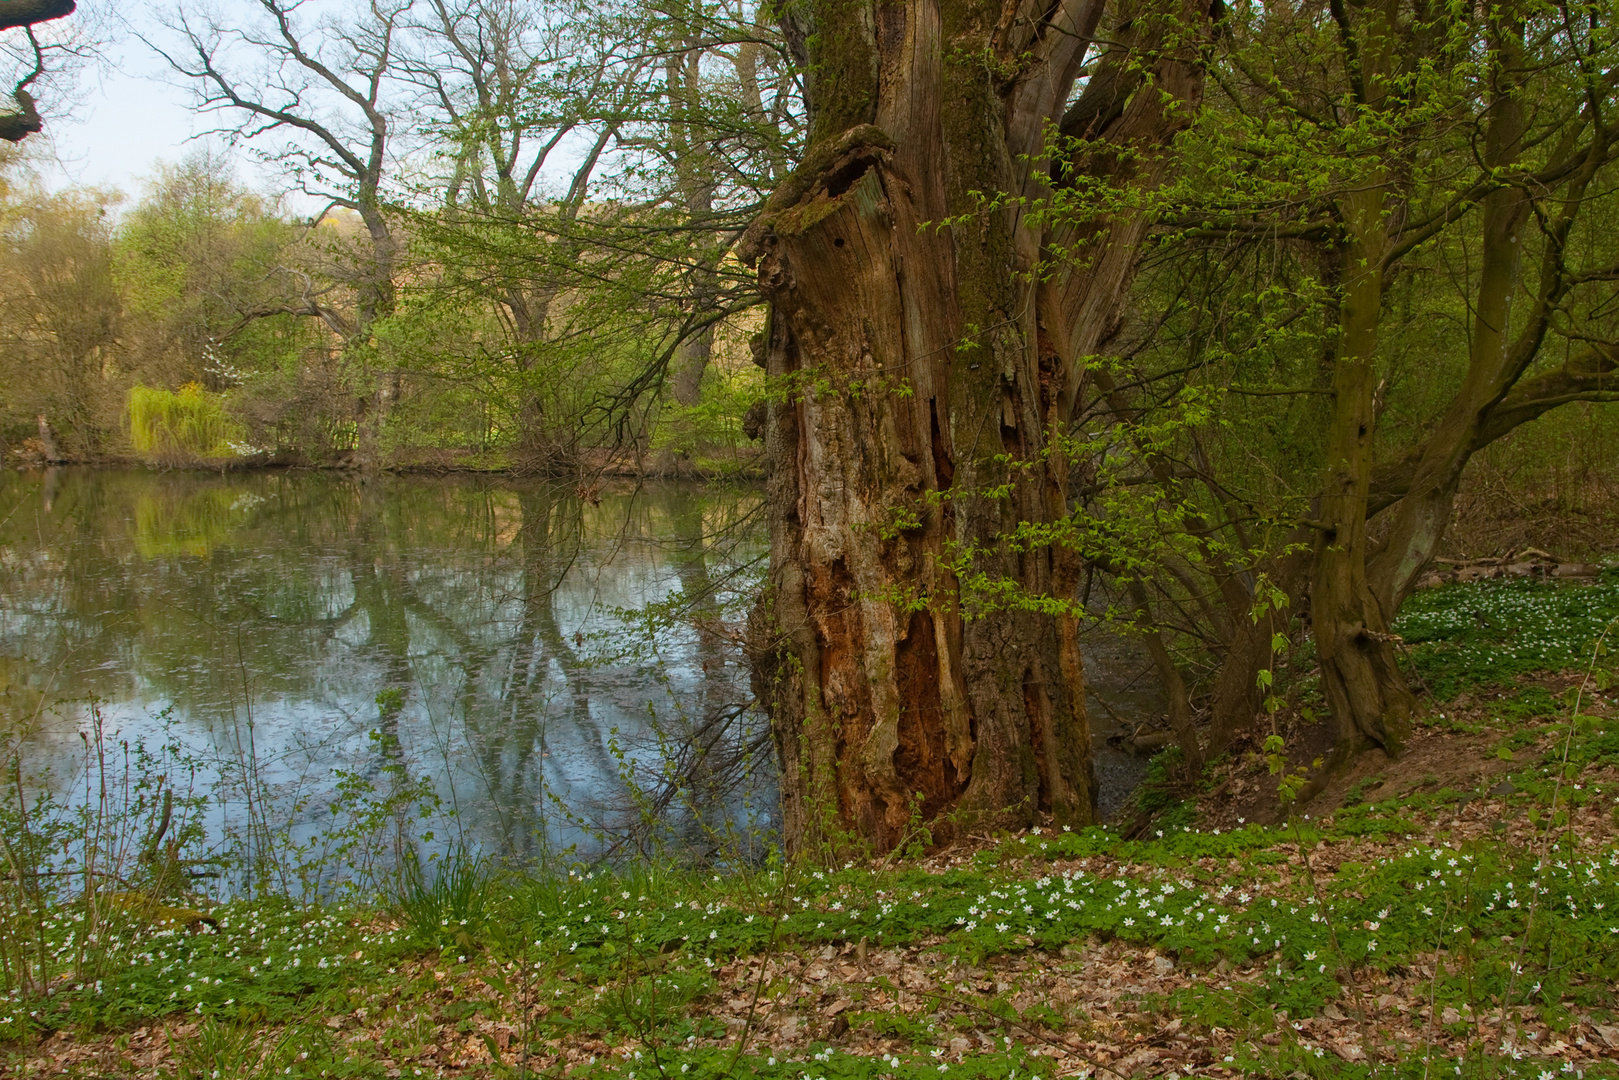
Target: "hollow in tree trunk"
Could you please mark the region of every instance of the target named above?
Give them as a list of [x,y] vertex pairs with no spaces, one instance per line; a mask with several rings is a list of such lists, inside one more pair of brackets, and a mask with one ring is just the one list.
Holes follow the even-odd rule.
[[[780,395],[771,406],[765,440],[769,457],[770,582],[749,623],[756,690],[770,713],[781,762],[785,839],[798,854],[890,849],[913,840],[943,841],[966,826],[1092,822],[1095,802],[1075,599],[1081,563],[1073,548],[1014,535],[1067,521],[1068,465],[1054,436],[1067,433],[1086,357],[1114,330],[1145,225],[1133,217],[1041,226],[1017,205],[986,206],[977,191],[1041,198],[1050,175],[1031,175],[1048,122],[1091,140],[1084,157],[1057,166],[1125,183],[1151,183],[1163,148],[1198,91],[1197,36],[1166,31],[1204,24],[1203,12],[1134,10],[1075,105],[1062,112],[1102,13],[1100,1],[1003,6],[954,0],[875,5],[815,0],[794,7],[787,38],[806,43],[813,148],[741,244],[771,305],[764,359]],[[1154,92],[1131,92],[1150,77]]]

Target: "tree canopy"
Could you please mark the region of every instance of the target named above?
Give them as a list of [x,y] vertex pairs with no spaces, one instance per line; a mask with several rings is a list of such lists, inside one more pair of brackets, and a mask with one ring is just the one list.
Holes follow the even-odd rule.
[[[1511,458],[1519,486],[1566,474],[1525,432],[1556,430],[1600,460],[1619,386],[1615,173],[1616,13],[1608,0],[1435,5],[1422,0],[1261,4],[1134,0],[991,4],[975,0],[649,0],[582,6],[544,0],[397,0],[340,6],[241,0],[214,8],[174,7],[152,43],[220,137],[259,156],[314,213],[294,218],[274,196],[246,191],[213,156],[164,168],[125,211],[106,193],[8,193],[0,273],[10,283],[4,361],[24,389],[5,400],[6,440],[20,443],[43,415],[72,454],[89,457],[166,444],[150,430],[179,394],[232,432],[189,454],[360,467],[500,467],[577,479],[586,494],[602,473],[764,478],[771,554],[745,644],[783,770],[785,833],[797,850],[883,849],[984,824],[1092,821],[1095,791],[1081,635],[1104,619],[1139,637],[1168,696],[1167,735],[1183,775],[1266,725],[1288,656],[1311,657],[1327,772],[1366,748],[1400,753],[1413,707],[1392,620],[1433,560],[1453,550],[1458,507],[1484,469]],[[17,122],[27,127],[45,48],[29,29]],[[9,0],[0,10],[19,29],[73,7]]]

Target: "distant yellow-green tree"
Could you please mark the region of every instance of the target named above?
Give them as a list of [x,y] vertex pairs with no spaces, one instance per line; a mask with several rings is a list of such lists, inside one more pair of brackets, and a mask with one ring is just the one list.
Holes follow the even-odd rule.
[[116,423],[125,390],[116,356],[121,306],[112,274],[110,208],[115,197],[107,192],[84,190],[47,194],[30,185],[20,187],[0,204],[0,295],[6,298],[0,313],[0,382],[7,390],[0,398],[0,423],[10,436],[32,434],[38,416],[44,415],[62,440],[62,450],[75,459],[101,454]]
[[130,438],[137,452],[149,460],[164,461],[231,458],[240,456],[245,434],[241,426],[227,413],[223,395],[212,393],[196,383],[188,383],[175,392],[138,385],[132,388],[129,395]]
[[247,319],[261,305],[279,300],[285,289],[280,268],[289,261],[288,248],[297,240],[297,228],[280,217],[274,204],[250,192],[233,177],[229,162],[209,153],[197,153],[177,165],[159,165],[138,203],[122,216],[113,240],[113,274],[124,312],[119,334],[120,364],[134,382],[170,387],[194,380],[215,391],[226,390],[252,374],[295,362],[305,339],[292,315]]

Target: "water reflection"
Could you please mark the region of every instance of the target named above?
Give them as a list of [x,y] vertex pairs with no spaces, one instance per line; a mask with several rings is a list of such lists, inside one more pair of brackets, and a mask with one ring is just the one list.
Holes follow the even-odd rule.
[[[220,833],[238,827],[249,809],[241,777],[249,771],[270,786],[280,821],[305,838],[319,833],[346,777],[381,785],[402,773],[423,777],[471,843],[519,859],[596,843],[591,825],[612,824],[633,791],[702,739],[702,720],[748,698],[731,641],[760,548],[752,522],[760,502],[755,492],[668,486],[604,493],[597,504],[555,486],[462,478],[381,478],[285,472],[224,476],[108,470],[57,470],[0,477],[0,724],[31,766],[49,765],[60,785],[79,766],[92,703],[114,740],[172,736],[192,760],[199,786],[220,788],[210,824]],[[683,816],[677,798],[668,819],[689,843],[724,825],[759,826],[774,793],[735,791],[699,776],[684,788],[696,810]],[[645,608],[673,598],[684,600],[672,619]]]

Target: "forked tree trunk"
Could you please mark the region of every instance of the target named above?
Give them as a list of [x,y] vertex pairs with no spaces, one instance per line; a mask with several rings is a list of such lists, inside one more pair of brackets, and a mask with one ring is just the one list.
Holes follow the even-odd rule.
[[[1329,438],[1329,466],[1334,470],[1323,506],[1324,530],[1317,549],[1312,615],[1327,695],[1339,722],[1340,748],[1348,752],[1372,742],[1395,754],[1408,733],[1413,698],[1397,666],[1388,624],[1441,542],[1470,455],[1512,426],[1542,411],[1527,403],[1555,394],[1559,376],[1572,382],[1604,380],[1602,358],[1517,386],[1538,353],[1551,317],[1571,284],[1562,249],[1590,181],[1606,156],[1608,138],[1600,127],[1586,149],[1576,152],[1565,183],[1539,221],[1545,244],[1538,286],[1514,338],[1511,302],[1519,288],[1520,255],[1531,214],[1530,188],[1514,186],[1493,190],[1482,199],[1480,257],[1466,376],[1440,422],[1402,467],[1408,474],[1385,541],[1376,553],[1367,553],[1364,526],[1368,512],[1378,509],[1371,497],[1370,441],[1373,351],[1387,235],[1378,184],[1368,184],[1347,201],[1346,225],[1354,240],[1345,255],[1346,281],[1341,352],[1336,369],[1334,422]],[[1521,92],[1530,69],[1525,60],[1523,14],[1508,3],[1489,12],[1491,105],[1487,113],[1482,164],[1503,175],[1519,162],[1528,128]],[[1375,18],[1364,44],[1378,41]]]
[[1345,230],[1351,238],[1345,247],[1339,339],[1333,379],[1334,406],[1327,436],[1328,477],[1321,497],[1313,570],[1310,612],[1324,689],[1338,729],[1335,756],[1340,760],[1371,743],[1395,755],[1408,735],[1413,699],[1396,662],[1388,618],[1370,587],[1366,574],[1367,514],[1375,446],[1375,360],[1382,299],[1385,193],[1381,182],[1373,180],[1344,199]]
[[[771,303],[766,370],[786,394],[771,404],[766,440],[769,455],[770,583],[749,623],[758,694],[770,712],[782,765],[784,832],[792,851],[888,850],[913,838],[940,842],[966,826],[1091,822],[1095,803],[1075,598],[1081,563],[1071,547],[1011,537],[1022,523],[1038,528],[1067,520],[1068,465],[1052,438],[1067,431],[1085,357],[1109,334],[1134,266],[1144,224],[1136,219],[1083,222],[1056,236],[1040,231],[1021,207],[987,208],[974,192],[1044,193],[1026,162],[1041,153],[1044,125],[1058,119],[1101,13],[1100,2],[1008,5],[941,0],[867,6],[826,0],[794,8],[813,23],[787,27],[807,42],[813,149],[741,245]],[[1176,55],[1154,49],[1170,24],[1202,26],[1181,10],[1140,12],[1115,47],[1065,120],[1064,129],[1140,155],[1093,152],[1073,167],[1135,183],[1151,182],[1157,152],[1186,118],[1181,106],[1198,91],[1194,34]],[[1034,270],[1058,246],[1073,254],[1042,279]],[[1152,92],[1129,93],[1142,76],[1158,81]]]
[[[1543,217],[1536,222],[1530,190],[1523,186],[1506,186],[1484,195],[1480,211],[1479,266],[1473,298],[1468,370],[1442,420],[1409,460],[1409,481],[1391,512],[1393,523],[1367,568],[1373,589],[1386,610],[1397,610],[1441,545],[1470,456],[1494,439],[1550,407],[1614,385],[1612,356],[1595,348],[1556,371],[1519,385],[1539,354],[1553,317],[1571,285],[1564,246],[1592,181],[1607,158],[1611,135],[1599,127],[1563,186],[1543,202]],[[1504,172],[1519,164],[1530,129],[1521,91],[1530,73],[1525,54],[1523,15],[1512,5],[1502,5],[1491,14],[1491,100],[1484,140],[1484,166]],[[1524,290],[1520,263],[1533,226],[1542,234],[1541,268],[1531,291]],[[1514,319],[1514,296],[1530,291],[1530,301]]]

